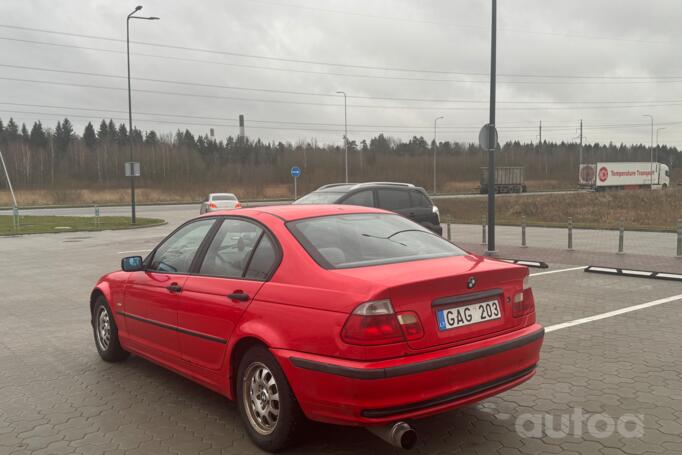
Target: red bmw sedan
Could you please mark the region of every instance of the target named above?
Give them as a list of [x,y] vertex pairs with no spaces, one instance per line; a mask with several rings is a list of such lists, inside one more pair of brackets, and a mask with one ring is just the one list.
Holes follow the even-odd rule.
[[364,426],[396,446],[408,448],[414,444],[417,436],[406,421],[440,413],[496,395],[533,377],[545,330],[536,323],[533,293],[527,283],[528,268],[469,254],[423,227],[399,215],[372,208],[332,205],[293,205],[214,212],[186,222],[165,239],[145,258],[135,256],[122,259],[122,270],[101,277],[92,293],[90,305],[96,348],[105,361],[120,361],[133,352],[235,400],[249,436],[259,447],[273,452],[291,445],[305,418],[334,424]]

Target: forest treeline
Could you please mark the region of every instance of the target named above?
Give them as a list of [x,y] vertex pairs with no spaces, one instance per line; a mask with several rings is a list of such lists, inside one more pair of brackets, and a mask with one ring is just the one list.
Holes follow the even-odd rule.
[[[125,187],[124,163],[129,160],[129,145],[132,140],[136,160],[141,162],[142,175],[137,185],[154,188],[200,188],[219,185],[224,188],[232,184],[242,187],[257,187],[291,182],[290,167],[296,165],[304,169],[300,181],[303,188],[313,188],[325,183],[344,181],[344,150],[342,144],[321,146],[314,142],[264,142],[259,139],[230,137],[218,139],[179,130],[174,134],[159,134],[152,130],[144,132],[134,128],[131,133],[124,124],[117,125],[111,120],[103,120],[96,126],[89,122],[80,135],[67,117],[48,129],[37,120],[29,129],[24,123],[20,126],[11,118],[5,123],[0,119],[0,146],[15,187],[19,189],[49,189],[112,188]],[[368,141],[349,141],[349,173],[351,181],[409,181],[431,190],[434,146],[437,154],[438,180],[444,187],[449,182],[477,181],[481,167],[486,165],[487,157],[477,145],[444,141],[435,144],[419,135],[405,141],[379,134]],[[523,143],[511,141],[502,145],[498,155],[498,166],[525,166],[527,180],[551,180],[573,185],[577,181],[579,147],[577,143]],[[649,151],[647,145],[601,144],[585,144],[583,151],[584,162],[607,161],[649,161]],[[676,168],[682,161],[678,149],[661,146],[654,150],[659,160]],[[0,186],[5,186],[4,178],[0,178]]]

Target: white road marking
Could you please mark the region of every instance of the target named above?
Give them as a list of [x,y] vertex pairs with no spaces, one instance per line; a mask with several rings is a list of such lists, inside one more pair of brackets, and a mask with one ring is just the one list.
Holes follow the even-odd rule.
[[620,309],[592,316],[550,326],[545,328],[545,332],[550,332],[591,322],[631,312],[636,311],[663,304],[679,300],[682,300],[682,294],[677,295],[657,300]]
[[579,267],[569,268],[565,269],[553,270],[542,272],[530,274],[529,276],[537,276],[556,273],[571,271],[579,270],[583,270],[588,266],[581,266]]
[[150,249],[141,249],[143,250],[139,250],[121,251],[116,254],[124,254],[133,253],[148,252],[152,250]]

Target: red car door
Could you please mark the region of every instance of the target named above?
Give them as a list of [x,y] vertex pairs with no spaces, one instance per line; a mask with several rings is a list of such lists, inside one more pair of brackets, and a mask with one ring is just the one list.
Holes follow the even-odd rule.
[[201,244],[216,219],[201,219],[184,225],[164,240],[157,248],[148,262],[146,270],[132,273],[126,287],[122,309],[118,312],[125,317],[126,328],[132,344],[139,349],[151,355],[168,359],[181,357],[177,331],[178,321],[178,309],[183,288],[195,256]]
[[223,366],[226,345],[241,316],[273,271],[278,255],[278,250],[272,236],[256,223],[238,218],[224,218],[195,273],[187,279],[182,294],[182,303],[178,309],[178,331],[183,359],[205,368],[217,370]]

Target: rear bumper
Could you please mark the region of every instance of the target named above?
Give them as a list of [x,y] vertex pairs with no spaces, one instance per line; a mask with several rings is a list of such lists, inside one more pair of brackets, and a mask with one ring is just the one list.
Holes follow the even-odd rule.
[[545,330],[537,324],[520,330],[466,345],[417,355],[376,362],[358,362],[284,350],[273,350],[289,381],[305,414],[313,420],[350,425],[376,425],[404,419],[420,418],[439,413],[498,394],[531,378],[534,374]]

